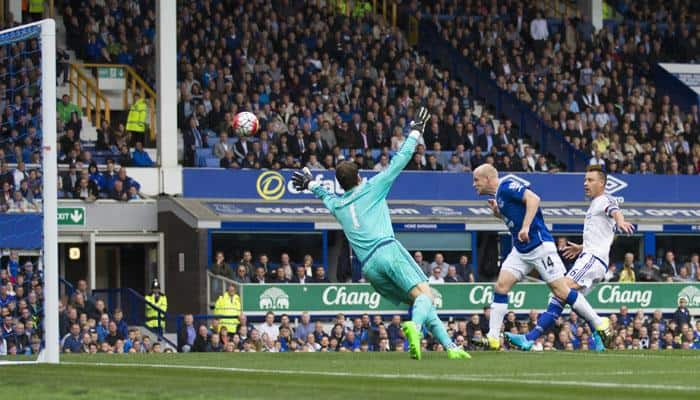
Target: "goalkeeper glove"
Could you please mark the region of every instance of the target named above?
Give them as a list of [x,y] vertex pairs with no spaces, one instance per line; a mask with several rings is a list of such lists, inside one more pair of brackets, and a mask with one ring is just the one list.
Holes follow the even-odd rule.
[[305,167],[300,171],[294,171],[292,178],[294,188],[299,191],[303,191],[307,189],[309,185],[312,180],[312,176],[309,169]]
[[416,115],[414,120],[410,122],[410,129],[418,131],[422,134],[428,121],[429,121],[431,117],[428,111],[425,107],[420,107]]

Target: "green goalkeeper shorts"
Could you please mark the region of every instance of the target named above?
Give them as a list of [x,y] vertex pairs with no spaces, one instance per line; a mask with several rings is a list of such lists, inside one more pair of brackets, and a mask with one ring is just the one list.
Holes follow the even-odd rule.
[[409,293],[413,287],[422,282],[427,282],[427,277],[407,251],[398,241],[394,240],[377,248],[364,263],[362,272],[365,278],[381,296],[395,304],[401,303],[412,304],[412,299]]

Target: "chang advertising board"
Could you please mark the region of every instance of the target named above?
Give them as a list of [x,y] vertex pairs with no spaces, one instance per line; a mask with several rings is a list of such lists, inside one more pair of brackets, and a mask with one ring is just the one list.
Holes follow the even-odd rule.
[[[183,171],[183,193],[185,197],[215,199],[241,199],[266,201],[289,200],[306,200],[315,198],[310,191],[299,192],[293,188],[291,180],[292,171],[239,170],[235,171],[220,169],[188,168]],[[651,203],[696,203],[700,195],[700,187],[697,176],[609,175],[606,192],[626,202]],[[388,196],[388,200],[443,201],[484,201],[486,196],[478,196],[472,186],[472,175],[468,173],[458,173],[415,171],[405,171],[398,176]],[[546,202],[586,202],[583,191],[584,173],[569,173],[547,174],[528,173],[524,174],[509,174],[501,177],[515,180],[531,188]],[[313,171],[314,179],[332,193],[341,196],[344,192],[336,180],[333,171]],[[372,171],[360,171],[362,179],[370,179],[377,173]]]
[[[386,314],[405,313],[409,307],[404,304],[395,304],[385,299],[368,284],[311,284],[257,285],[241,285],[243,311],[247,314],[254,316],[264,315],[268,311],[291,314],[306,312],[319,315],[331,315],[340,312],[355,314],[365,313]],[[643,309],[648,310],[658,309],[664,312],[674,312],[681,297],[687,300],[689,309],[700,310],[700,283],[652,283],[650,284],[601,284],[596,286],[587,298],[593,307],[600,312],[607,313],[618,312],[621,306],[626,306],[631,310]],[[443,284],[431,285],[439,314],[450,315],[481,313],[484,307],[488,307],[493,299],[493,285],[484,283],[463,284]],[[527,313],[531,310],[543,311],[547,305],[550,292],[546,284],[527,283],[516,285],[508,295],[509,309],[519,313]]]

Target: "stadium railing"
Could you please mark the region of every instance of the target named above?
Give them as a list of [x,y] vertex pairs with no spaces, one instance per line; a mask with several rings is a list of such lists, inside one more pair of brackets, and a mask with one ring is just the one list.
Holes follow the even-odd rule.
[[154,90],[131,66],[124,64],[83,63],[84,64],[74,64],[70,66],[80,68],[92,71],[94,77],[99,80],[100,69],[120,69],[124,70],[125,87],[123,91],[123,110],[128,111],[131,104],[135,101],[138,94],[145,99],[148,105],[149,115],[149,136],[152,141],[155,141],[156,135],[156,102],[157,96]]
[[73,285],[63,277],[59,277],[59,281],[60,287],[61,285],[63,289],[63,293],[70,298],[73,294],[75,291],[75,289]]
[[97,127],[101,127],[102,117],[108,122],[112,121],[109,101],[99,88],[95,81],[89,76],[76,64],[70,64],[68,84],[69,86],[69,97],[70,101],[78,106],[78,108],[85,111],[85,115],[92,124]]
[[429,58],[450,71],[451,74],[470,86],[474,95],[478,98],[483,98],[487,104],[495,106],[496,115],[504,115],[512,120],[519,128],[520,139],[527,135],[542,154],[551,154],[556,160],[565,164],[567,170],[571,172],[584,170],[590,157],[567,142],[557,130],[547,126],[545,122],[525,104],[516,99],[512,94],[501,89],[491,78],[488,73],[479,69],[467,58],[462,55],[448,43],[443,40],[430,21],[423,19],[420,23],[420,30],[419,47],[420,51],[428,54]]

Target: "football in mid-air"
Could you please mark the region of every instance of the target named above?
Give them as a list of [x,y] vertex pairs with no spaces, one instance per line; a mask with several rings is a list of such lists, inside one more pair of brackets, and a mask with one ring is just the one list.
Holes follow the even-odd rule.
[[238,136],[243,137],[247,137],[255,135],[259,127],[259,122],[255,114],[246,111],[236,114],[232,122],[232,126],[233,130]]

